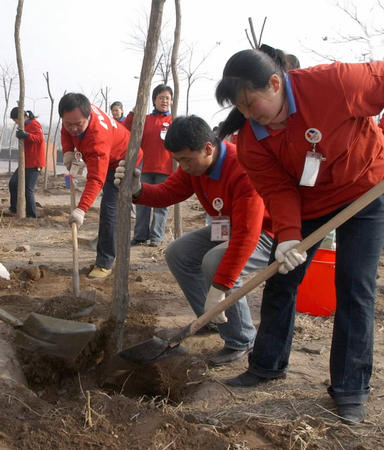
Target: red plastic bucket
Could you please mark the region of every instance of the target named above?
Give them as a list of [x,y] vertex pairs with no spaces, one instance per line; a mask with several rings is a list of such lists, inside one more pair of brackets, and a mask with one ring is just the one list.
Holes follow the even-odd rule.
[[317,316],[329,316],[335,313],[336,307],[336,296],[334,280],[335,274],[335,260],[336,254],[335,250],[331,250],[319,248],[314,257],[298,290],[296,308],[297,311]]

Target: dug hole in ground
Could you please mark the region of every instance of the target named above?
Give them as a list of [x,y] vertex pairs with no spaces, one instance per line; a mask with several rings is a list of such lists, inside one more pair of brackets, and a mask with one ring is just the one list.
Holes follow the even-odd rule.
[[[371,384],[372,392],[367,407],[366,423],[353,427],[342,424],[337,418],[334,404],[326,392],[329,381],[328,363],[333,321],[333,316],[313,316],[297,312],[293,346],[287,378],[249,389],[230,388],[221,381],[247,369],[247,359],[222,367],[209,367],[208,358],[222,348],[223,343],[217,334],[195,335],[182,342],[188,349],[187,355],[148,367],[138,366],[101,384],[100,373],[104,347],[109,335],[108,322],[112,298],[113,277],[103,280],[90,280],[86,276],[95,260],[95,252],[86,243],[97,235],[99,198],[87,215],[79,234],[80,266],[80,290],[96,289],[96,304],[91,313],[75,320],[96,324],[97,335],[73,362],[17,349],[14,343],[14,330],[6,324],[0,323],[0,449],[93,449],[100,448],[123,449],[375,449],[384,447],[383,413],[384,395],[384,292],[383,261],[379,266],[375,334],[374,371]],[[72,296],[72,253],[71,230],[68,224],[70,194],[65,185],[64,175],[49,178],[48,191],[43,190],[43,176],[39,181],[36,194],[39,218],[19,220],[6,214],[9,204],[8,175],[0,174],[0,260],[10,272],[11,280],[0,278],[0,307],[23,320],[33,311],[59,318],[70,319],[87,306]],[[130,306],[125,325],[125,343],[128,347],[151,337],[161,330],[169,331],[188,324],[195,318],[181,291],[166,266],[164,254],[167,243],[172,240],[173,209],[170,208],[164,244],[156,248],[141,246],[131,248],[131,263],[129,273]],[[205,224],[205,214],[195,197],[182,204],[183,228],[185,233]],[[258,325],[262,285],[247,296],[254,321]],[[84,185],[84,179],[79,179],[78,196]]]

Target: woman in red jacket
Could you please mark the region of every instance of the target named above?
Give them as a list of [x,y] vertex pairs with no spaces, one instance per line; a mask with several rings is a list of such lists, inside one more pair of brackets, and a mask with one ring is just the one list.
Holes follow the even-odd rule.
[[[31,111],[24,112],[24,131],[18,128],[16,132],[16,138],[24,140],[25,166],[25,185],[26,213],[27,217],[37,218],[37,212],[34,193],[36,183],[41,170],[45,165],[45,144],[43,131],[41,126]],[[17,209],[18,173],[18,167],[11,177],[9,182],[10,200],[10,205],[9,209],[12,213],[16,213]],[[14,107],[11,111],[10,116],[13,121],[18,125],[18,107]]]
[[[233,130],[240,129],[237,144],[238,157],[271,215],[275,240],[271,256],[280,262],[279,273],[268,280],[264,289],[261,313],[261,322],[246,372],[227,381],[231,386],[255,386],[274,378],[283,377],[287,371],[294,327],[296,291],[320,242],[303,255],[294,248],[299,242],[349,204],[382,180],[384,176],[384,136],[373,119],[384,107],[384,61],[355,64],[336,63],[285,72],[279,58],[274,59],[261,51],[245,50],[234,54],[225,65],[222,79],[216,88],[216,98],[221,105],[229,103],[235,106],[221,128],[221,135],[230,134]],[[330,359],[331,383],[327,391],[335,401],[339,415],[345,423],[351,424],[363,421],[365,416],[364,404],[368,398],[372,371],[376,275],[384,237],[384,194],[336,230],[336,269],[335,278],[337,302]]]

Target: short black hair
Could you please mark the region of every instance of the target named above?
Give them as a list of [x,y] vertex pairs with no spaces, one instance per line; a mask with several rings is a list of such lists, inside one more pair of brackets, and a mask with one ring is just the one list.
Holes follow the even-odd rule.
[[[10,118],[13,119],[17,119],[18,117],[18,113],[19,109],[18,107],[14,107],[11,111],[10,114]],[[28,118],[28,119],[32,119],[36,118],[32,111],[28,110],[24,112],[24,116]]]
[[117,107],[121,108],[123,111],[123,105],[120,101],[117,101],[113,102],[110,106],[110,110],[112,110],[112,108],[116,106]]
[[82,113],[84,117],[88,118],[91,112],[91,106],[90,102],[86,96],[80,93],[68,93],[63,96],[60,101],[58,107],[59,116],[62,118],[65,112],[70,112],[77,108],[79,108]]
[[170,93],[171,97],[172,100],[173,98],[173,91],[171,87],[167,85],[163,84],[160,84],[153,89],[152,96],[152,102],[154,107],[155,105],[155,100],[158,95],[162,92],[164,91],[168,91]]
[[187,149],[194,151],[200,151],[208,141],[216,145],[217,139],[209,125],[201,118],[195,115],[191,115],[189,116],[180,116],[176,118],[170,126],[168,130],[164,141],[164,145],[166,149],[174,153]]

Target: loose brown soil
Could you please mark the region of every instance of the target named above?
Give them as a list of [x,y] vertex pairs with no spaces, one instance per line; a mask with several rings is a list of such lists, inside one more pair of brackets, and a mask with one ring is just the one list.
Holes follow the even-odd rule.
[[[362,425],[349,427],[339,422],[333,402],[325,392],[329,383],[328,363],[333,317],[316,317],[298,313],[289,371],[286,379],[275,381],[254,389],[230,389],[222,380],[246,370],[246,359],[225,367],[213,368],[208,366],[208,358],[223,346],[218,334],[201,334],[188,338],[183,344],[189,353],[151,365],[130,364],[123,367],[116,360],[105,362],[104,351],[111,333],[109,318],[113,292],[113,277],[103,280],[91,280],[86,277],[94,262],[95,252],[86,243],[98,233],[98,200],[86,216],[86,222],[80,230],[80,286],[82,291],[96,290],[96,302],[93,307],[84,299],[75,298],[72,293],[72,254],[71,233],[67,221],[69,210],[69,191],[65,188],[64,177],[50,178],[47,192],[38,185],[39,218],[21,220],[7,214],[8,202],[7,175],[0,175],[0,197],[3,210],[0,214],[0,260],[11,273],[11,280],[0,279],[0,307],[23,320],[33,311],[56,317],[93,323],[97,326],[96,337],[75,360],[69,361],[17,349],[14,363],[21,365],[27,381],[26,385],[6,377],[0,377],[0,449],[9,449],[199,449],[384,449],[383,411],[384,403],[384,281],[383,264],[379,270],[376,322],[375,368],[372,379],[372,394],[367,406],[367,421]],[[157,248],[142,246],[132,248],[129,281],[130,304],[124,334],[125,348],[157,335],[161,336],[192,321],[193,314],[165,263],[163,251],[172,238],[172,221],[173,211],[171,207],[164,244]],[[204,213],[193,197],[182,205],[184,232],[204,225]],[[259,322],[259,312],[262,287],[254,290],[248,297],[255,324]],[[0,341],[13,345],[13,328],[0,323]]]

